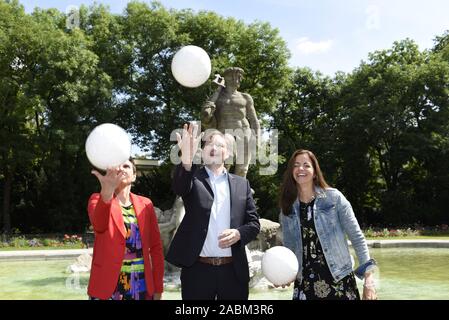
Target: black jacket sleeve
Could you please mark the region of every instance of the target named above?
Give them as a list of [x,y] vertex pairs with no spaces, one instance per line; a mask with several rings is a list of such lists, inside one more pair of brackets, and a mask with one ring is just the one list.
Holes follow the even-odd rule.
[[245,221],[243,225],[237,228],[240,233],[241,240],[240,238],[241,245],[245,246],[247,244],[256,238],[260,231],[260,227],[259,216],[256,211],[255,203],[253,198],[250,186],[249,181],[247,181],[246,208]]
[[192,165],[192,167],[190,171],[185,170],[185,168],[181,165],[183,164],[180,164],[176,166],[174,176],[172,182],[172,189],[176,195],[181,196],[181,197],[186,195],[191,191],[192,187],[192,183],[193,175],[196,169],[196,165]]

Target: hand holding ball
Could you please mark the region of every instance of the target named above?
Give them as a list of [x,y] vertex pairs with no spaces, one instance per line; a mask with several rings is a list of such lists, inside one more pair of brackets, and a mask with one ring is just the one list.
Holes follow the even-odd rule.
[[125,130],[118,126],[110,123],[106,123],[98,126],[90,133],[86,141],[85,147],[87,156],[92,165],[97,168],[105,171],[107,168],[119,166],[127,160],[128,160],[131,154],[131,142]]
[[189,45],[180,49],[173,58],[171,68],[173,75],[178,82],[185,87],[194,88],[199,86],[206,82],[210,75],[211,71],[211,62],[209,56],[202,48],[193,45]]
[[269,249],[264,253],[261,264],[262,266],[262,271],[265,277],[272,283],[276,286],[280,286],[289,284],[296,279],[297,274],[299,266],[298,261],[295,254],[289,249],[285,247],[281,246],[276,246]]

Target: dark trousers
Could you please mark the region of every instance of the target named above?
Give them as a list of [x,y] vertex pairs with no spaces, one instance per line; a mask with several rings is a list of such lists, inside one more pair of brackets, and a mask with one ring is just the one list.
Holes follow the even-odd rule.
[[241,283],[237,277],[232,263],[216,266],[215,266],[197,261],[190,268],[182,268],[181,272],[182,300],[248,300],[248,283]]

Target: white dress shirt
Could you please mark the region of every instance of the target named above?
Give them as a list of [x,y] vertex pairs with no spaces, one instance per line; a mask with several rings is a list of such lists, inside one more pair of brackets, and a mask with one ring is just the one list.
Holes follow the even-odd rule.
[[218,236],[225,230],[230,228],[230,191],[227,171],[224,169],[223,173],[217,176],[209,169],[205,167],[210,179],[210,183],[214,194],[214,200],[212,205],[207,234],[200,256],[205,257],[228,257],[232,256],[231,248],[221,249],[218,244]]

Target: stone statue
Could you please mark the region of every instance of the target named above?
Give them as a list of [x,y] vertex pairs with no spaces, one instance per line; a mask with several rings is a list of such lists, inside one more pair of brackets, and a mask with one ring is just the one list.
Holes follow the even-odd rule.
[[230,67],[225,70],[222,78],[219,74],[214,81],[218,86],[215,92],[202,107],[201,122],[203,129],[210,129],[214,128],[224,133],[231,133],[235,139],[235,174],[246,177],[251,158],[250,145],[254,151],[257,144],[260,140],[260,124],[255,109],[252,97],[246,93],[242,93],[237,90],[243,77],[244,70],[237,67]]
[[185,214],[185,210],[182,199],[181,197],[177,197],[174,203],[172,208],[164,211],[156,207],[155,206],[155,211],[158,221],[159,228],[164,251],[164,254],[166,254],[169,245],[175,233]]

